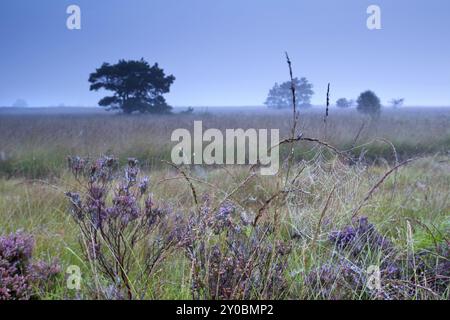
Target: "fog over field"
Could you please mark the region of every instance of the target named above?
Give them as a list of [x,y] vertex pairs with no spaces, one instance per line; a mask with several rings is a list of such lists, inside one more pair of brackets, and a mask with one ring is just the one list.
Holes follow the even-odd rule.
[[[137,0],[126,3],[114,0],[40,1],[4,0],[0,20],[2,49],[0,91],[0,300],[175,300],[163,312],[205,317],[213,315],[216,299],[228,307],[230,300],[258,306],[251,315],[267,315],[269,311],[263,308],[285,299],[299,311],[303,300],[450,300],[450,47],[448,40],[450,3],[439,1],[378,0],[376,4],[363,0],[283,0],[277,1]],[[234,303],[233,315],[244,315],[241,303]],[[273,311],[279,317],[283,306]]]

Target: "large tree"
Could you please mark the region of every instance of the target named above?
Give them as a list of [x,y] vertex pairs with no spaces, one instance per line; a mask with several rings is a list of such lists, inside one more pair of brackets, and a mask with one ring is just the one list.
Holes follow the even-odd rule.
[[380,100],[376,94],[374,92],[370,91],[366,91],[362,93],[361,93],[357,100],[357,110],[362,113],[370,115],[372,118],[376,118],[380,115],[381,109],[381,104]]
[[[275,108],[279,109],[284,108],[288,108],[292,107],[292,98],[291,83],[292,82],[288,81],[281,84],[275,83],[274,87],[270,90],[267,98],[265,104],[270,108]],[[299,107],[311,107],[311,98],[314,93],[313,89],[313,85],[304,77],[300,79],[296,78],[293,79],[296,92],[296,100]]]
[[105,97],[98,102],[100,106],[108,107],[108,110],[121,110],[125,113],[129,114],[134,112],[149,113],[169,113],[171,108],[164,99],[163,94],[168,93],[172,84],[176,78],[172,75],[165,75],[164,70],[160,68],[157,63],[151,66],[143,59],[139,60],[121,60],[116,64],[105,63],[93,73],[89,76],[90,88],[91,91],[97,91],[103,89],[113,92],[113,95]]

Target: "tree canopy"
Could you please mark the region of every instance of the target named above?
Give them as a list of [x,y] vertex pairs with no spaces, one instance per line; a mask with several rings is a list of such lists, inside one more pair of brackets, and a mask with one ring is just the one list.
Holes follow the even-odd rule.
[[341,98],[336,101],[336,106],[340,108],[348,108],[354,105],[354,100],[349,100],[345,98]]
[[[266,100],[265,103],[269,108],[274,108],[279,109],[292,107],[292,99],[291,82],[287,81],[279,85],[277,82],[270,91]],[[308,82],[307,78],[302,77],[301,79],[295,78],[293,79],[296,92],[296,99],[299,107],[311,107],[311,98],[314,93],[312,84]]]
[[370,115],[372,117],[378,117],[381,111],[381,104],[380,100],[374,92],[370,91],[366,91],[362,93],[361,93],[357,100],[357,110],[362,113]]
[[134,112],[149,113],[170,113],[171,107],[167,104],[163,94],[168,93],[175,79],[173,75],[165,75],[164,70],[160,68],[156,62],[152,67],[143,59],[139,60],[121,60],[116,64],[105,63],[93,73],[89,76],[90,88],[91,91],[97,91],[101,89],[113,92],[113,95],[102,98],[99,102],[100,106],[108,107],[108,110],[121,110],[125,113],[129,114]]

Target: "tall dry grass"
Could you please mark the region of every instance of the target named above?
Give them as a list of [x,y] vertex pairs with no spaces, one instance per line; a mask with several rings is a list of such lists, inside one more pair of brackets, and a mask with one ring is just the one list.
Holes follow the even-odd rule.
[[[164,116],[122,116],[90,114],[62,115],[53,114],[45,115],[0,115],[0,174],[5,176],[24,175],[32,178],[58,174],[65,165],[66,156],[74,154],[95,157],[104,154],[112,154],[125,158],[130,156],[153,168],[161,166],[161,160],[170,160],[170,152],[173,145],[170,141],[171,132],[178,128],[192,129],[194,120],[202,120],[204,128],[216,128],[223,130],[230,128],[279,128],[281,136],[290,136],[292,114],[288,112],[261,111],[260,113],[240,111],[238,112]],[[450,109],[416,108],[384,111],[379,121],[373,122],[352,110],[337,110],[332,108],[324,131],[323,116],[325,110],[315,110],[303,111],[297,130],[302,132],[305,136],[322,139],[341,150],[363,145],[364,147],[356,148],[353,153],[358,156],[363,150],[367,159],[383,158],[394,161],[392,146],[381,139],[389,141],[393,144],[400,158],[404,159],[418,155],[430,155],[438,152],[445,153],[450,149]],[[315,152],[311,144],[305,144],[297,148],[297,159],[312,158]],[[281,152],[289,152],[288,147]]]

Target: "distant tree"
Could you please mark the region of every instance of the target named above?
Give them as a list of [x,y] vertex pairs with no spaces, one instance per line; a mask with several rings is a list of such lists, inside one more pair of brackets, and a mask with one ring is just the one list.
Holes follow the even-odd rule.
[[373,91],[366,91],[362,93],[361,93],[357,100],[357,110],[362,113],[370,115],[373,119],[379,116],[381,111],[381,104],[380,100]]
[[12,107],[20,108],[24,108],[28,107],[28,104],[26,100],[22,99],[18,99],[13,103]]
[[187,109],[180,112],[180,114],[186,115],[193,114],[194,112],[194,108],[192,107],[188,107]]
[[[292,101],[291,82],[287,81],[279,85],[277,82],[270,91],[266,100],[265,103],[269,108],[274,108],[279,109],[292,107]],[[314,93],[313,89],[313,85],[309,83],[307,79],[303,77],[302,79],[294,78],[294,85],[296,89],[296,98],[298,107],[303,108],[311,106],[311,98]]]
[[159,68],[158,63],[151,66],[143,59],[139,60],[121,60],[116,64],[105,63],[93,73],[89,76],[90,88],[91,91],[97,91],[103,89],[114,92],[112,96],[105,97],[99,101],[99,106],[108,107],[108,110],[117,110],[119,109],[128,114],[135,112],[148,113],[170,113],[172,108],[165,101],[163,94],[168,93],[172,84],[176,78],[172,75],[165,76],[163,69]]
[[345,98],[341,98],[336,101],[336,106],[340,108],[348,108],[353,106],[354,104],[354,100],[348,100]]
[[396,99],[395,98],[390,101],[390,102],[393,108],[397,108],[402,106],[404,102],[405,99],[404,98],[400,98]]

